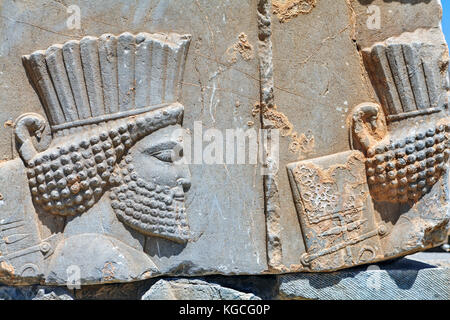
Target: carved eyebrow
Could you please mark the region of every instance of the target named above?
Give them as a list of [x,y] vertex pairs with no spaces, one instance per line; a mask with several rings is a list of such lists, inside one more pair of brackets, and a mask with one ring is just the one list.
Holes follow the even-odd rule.
[[145,148],[144,152],[148,154],[152,154],[158,152],[162,150],[173,149],[177,146],[181,145],[180,144],[174,141],[165,141]]

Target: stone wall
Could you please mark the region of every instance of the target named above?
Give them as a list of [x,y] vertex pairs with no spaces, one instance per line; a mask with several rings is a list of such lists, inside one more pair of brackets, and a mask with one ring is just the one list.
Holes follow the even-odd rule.
[[[448,49],[441,27],[442,8],[439,0],[256,0],[234,1],[188,0],[57,0],[5,0],[0,2],[0,257],[1,294],[6,298],[25,299],[187,299],[354,299],[405,298],[448,299],[448,269],[439,262],[412,262],[407,256],[439,246],[448,240],[450,220],[449,166],[450,144]],[[66,285],[81,285],[81,289],[67,290]]]

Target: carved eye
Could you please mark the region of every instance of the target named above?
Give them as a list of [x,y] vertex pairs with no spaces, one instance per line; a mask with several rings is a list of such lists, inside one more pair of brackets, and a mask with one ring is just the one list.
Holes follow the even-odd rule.
[[160,143],[149,147],[143,152],[161,161],[168,162],[172,163],[180,159],[183,155],[182,147],[178,143],[172,141]]
[[159,151],[158,151],[151,154],[151,155],[159,160],[166,162],[173,162],[173,159],[175,159],[175,155],[173,150],[171,149],[167,149]]

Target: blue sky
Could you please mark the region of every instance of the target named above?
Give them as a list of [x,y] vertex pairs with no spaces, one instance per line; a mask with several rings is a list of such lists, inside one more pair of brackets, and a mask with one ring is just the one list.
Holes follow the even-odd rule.
[[450,0],[442,0],[443,11],[442,24],[443,31],[445,35],[448,44],[449,42],[450,44]]

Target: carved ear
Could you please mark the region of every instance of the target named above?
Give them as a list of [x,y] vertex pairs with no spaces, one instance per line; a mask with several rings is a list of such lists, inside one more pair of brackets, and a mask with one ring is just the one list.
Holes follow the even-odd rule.
[[351,133],[353,142],[352,146],[363,149],[362,151],[366,152],[370,147],[374,145],[386,135],[386,125],[383,113],[381,107],[377,104],[369,102],[365,102],[356,106],[352,115],[352,120]]
[[52,139],[50,127],[43,116],[35,113],[26,113],[17,118],[14,125],[14,130],[16,141],[16,147],[22,159],[26,164],[39,152],[41,152],[48,148]]

